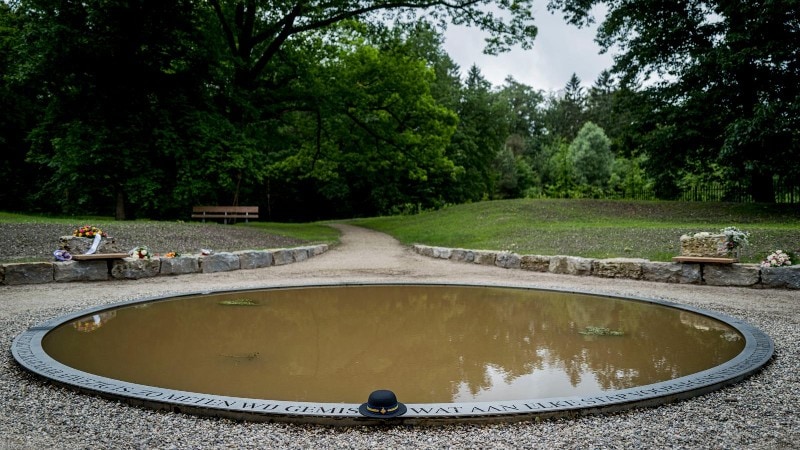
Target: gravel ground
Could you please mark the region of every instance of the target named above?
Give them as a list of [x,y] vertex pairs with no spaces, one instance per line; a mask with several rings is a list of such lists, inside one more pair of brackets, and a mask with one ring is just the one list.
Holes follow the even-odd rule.
[[[210,223],[187,223],[177,222],[167,225],[163,222],[117,222],[108,224],[100,223],[91,224],[106,232],[123,249],[129,250],[142,245],[148,246],[153,252],[161,254],[172,251],[180,253],[199,253],[201,248],[210,249],[217,251],[232,251],[254,249],[276,248],[301,245],[302,241],[286,237],[267,234],[257,229]],[[6,262],[38,260],[48,261],[53,259],[52,253],[59,246],[59,237],[71,235],[73,230],[87,224],[83,223],[66,224],[38,223],[0,223],[0,262]]]
[[436,427],[359,427],[341,428],[238,422],[147,410],[58,387],[28,374],[17,366],[7,349],[0,356],[0,448],[377,448],[590,448],[787,449],[800,447],[800,416],[796,411],[800,394],[800,322],[800,292],[665,284],[538,273],[438,260],[418,256],[386,235],[343,225],[342,246],[302,263],[252,270],[125,281],[11,286],[0,286],[0,346],[8,349],[13,338],[28,327],[51,317],[86,307],[140,297],[195,291],[338,282],[464,282],[552,288],[661,299],[714,310],[743,319],[769,333],[776,345],[776,357],[764,370],[740,383],[700,397],[668,405],[599,416],[490,425],[452,425]]

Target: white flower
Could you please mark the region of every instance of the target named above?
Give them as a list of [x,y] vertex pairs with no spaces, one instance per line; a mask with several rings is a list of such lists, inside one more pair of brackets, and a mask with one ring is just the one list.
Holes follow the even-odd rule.
[[792,264],[791,255],[785,253],[781,250],[776,250],[776,251],[767,256],[763,262],[762,260],[761,267],[770,267],[791,266]]

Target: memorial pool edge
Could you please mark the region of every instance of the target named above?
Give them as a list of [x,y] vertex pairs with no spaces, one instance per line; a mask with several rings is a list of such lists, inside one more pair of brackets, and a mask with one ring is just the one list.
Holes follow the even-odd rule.
[[[401,424],[415,425],[474,422],[509,422],[558,417],[570,417],[619,411],[640,407],[650,407],[699,396],[738,382],[760,371],[772,359],[775,344],[767,334],[743,320],[717,312],[662,300],[606,294],[587,291],[489,283],[359,282],[272,285],[242,289],[207,290],[181,294],[148,297],[89,308],[54,318],[32,327],[15,337],[11,349],[14,359],[25,369],[50,381],[87,393],[151,409],[258,422],[286,422],[334,425]],[[504,288],[585,295],[649,303],[673,308],[702,315],[728,324],[745,338],[745,348],[733,359],[707,370],[668,381],[626,389],[601,392],[590,396],[555,397],[508,401],[484,402],[407,404],[408,412],[403,416],[387,420],[368,418],[357,413],[359,404],[302,402],[239,398],[182,391],[141,385],[94,375],[66,366],[51,358],[42,348],[42,340],[48,332],[65,323],[89,315],[125,306],[191,296],[243,292],[258,290],[350,286],[415,286]]]

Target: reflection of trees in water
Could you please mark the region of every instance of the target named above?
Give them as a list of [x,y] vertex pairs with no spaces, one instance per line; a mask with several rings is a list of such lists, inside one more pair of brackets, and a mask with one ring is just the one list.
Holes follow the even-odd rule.
[[[580,302],[566,302],[567,316],[558,321],[578,332],[588,326],[594,326],[624,331],[624,336],[586,336],[575,333],[566,334],[562,342],[548,341],[542,344],[551,352],[547,364],[558,365],[562,363],[574,386],[583,376],[593,376],[601,387],[606,390],[627,388],[675,378],[697,372],[717,365],[733,357],[743,348],[739,345],[730,345],[723,335],[733,329],[715,320],[662,306],[630,301],[579,296]],[[695,323],[705,323],[705,327],[687,327],[681,317],[693,316]]]
[[[592,376],[603,389],[619,389],[669,379],[707,368],[732,357],[732,349],[722,350],[722,334],[730,331],[716,322],[670,309],[636,302],[581,296],[573,301],[562,294],[514,289],[456,287],[364,286],[270,291],[229,294],[229,298],[251,298],[258,306],[222,306],[220,297],[162,302],[129,314],[119,314],[114,327],[105,327],[92,334],[95,354],[123,354],[122,366],[136,366],[140,383],[235,396],[301,400],[360,402],[375,388],[394,389],[403,402],[449,401],[463,385],[473,394],[492,388],[489,366],[502,373],[508,382],[545,368],[560,368],[573,386]],[[579,333],[589,325],[624,331],[624,336],[584,336]],[[121,340],[114,335],[131,333],[131,339]],[[229,356],[258,354],[252,358],[234,358]],[[173,378],[190,385],[175,386]],[[86,349],[85,332],[81,347]]]

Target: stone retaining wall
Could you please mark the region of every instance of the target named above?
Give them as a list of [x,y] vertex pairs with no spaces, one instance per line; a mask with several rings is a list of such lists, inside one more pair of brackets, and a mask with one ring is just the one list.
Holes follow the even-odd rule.
[[777,288],[800,289],[800,265],[776,268],[763,268],[758,264],[726,264],[655,262],[644,259],[624,258],[597,259],[558,255],[553,256],[535,255],[520,255],[510,252],[443,248],[416,244],[412,249],[420,255],[459,262],[498,266],[504,268],[584,276],[594,276],[608,278],[621,278],[669,283],[700,284],[719,286],[736,286],[760,288]]
[[0,264],[0,284],[7,285],[35,284],[40,283],[82,281],[102,281],[112,279],[136,279],[149,277],[195,273],[209,273],[245,269],[252,269],[303,261],[326,252],[329,246],[327,244],[286,249],[255,250],[215,253],[211,255],[189,255],[172,258],[156,257],[149,259],[128,258],[111,260],[90,260],[80,261],[20,263]]
[[[412,247],[415,252],[424,256],[457,262],[499,266],[504,268],[572,275],[635,279],[655,282],[772,288],[800,289],[800,265],[776,268],[762,268],[757,264],[718,264],[654,262],[645,259],[623,258],[597,259],[560,255],[520,255],[510,252],[443,248],[416,244]],[[0,285],[12,285],[80,281],[102,281],[112,279],[132,279],[193,273],[210,273],[244,269],[253,269],[304,261],[327,251],[329,246],[322,244],[288,249],[254,250],[216,253],[208,256],[189,255],[172,258],[159,257],[148,259],[127,258],[116,260],[102,260],[0,264]]]

